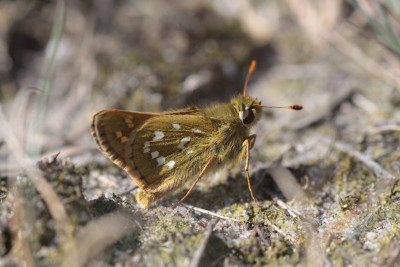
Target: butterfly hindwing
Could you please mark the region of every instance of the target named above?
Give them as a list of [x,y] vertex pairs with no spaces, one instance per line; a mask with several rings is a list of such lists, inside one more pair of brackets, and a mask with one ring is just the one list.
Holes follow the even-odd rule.
[[130,136],[136,132],[148,119],[156,115],[152,113],[144,113],[116,110],[104,110],[94,115],[92,121],[92,134],[95,139],[98,146],[115,164],[124,169],[131,175],[135,182],[141,187],[146,186],[141,180],[139,176],[130,166],[126,159],[126,144],[128,143]]
[[130,134],[142,126],[146,120],[153,116],[151,113],[144,113],[139,116],[134,112],[115,110],[104,110],[94,115],[92,122],[92,134],[94,137],[99,148],[107,154],[112,160],[119,159],[122,163],[126,164],[123,159],[125,155],[125,147],[124,145],[129,139]]
[[104,110],[97,113],[93,116],[91,130],[93,136],[98,146],[114,163],[128,172],[138,186],[144,189],[147,185],[142,176],[137,172],[135,167],[132,162],[133,155],[130,155],[133,140],[138,130],[147,122],[152,118],[167,115],[179,117],[178,115],[190,115],[196,113],[198,110],[191,109],[189,110],[180,110],[162,113],[151,113],[135,112],[119,110]]

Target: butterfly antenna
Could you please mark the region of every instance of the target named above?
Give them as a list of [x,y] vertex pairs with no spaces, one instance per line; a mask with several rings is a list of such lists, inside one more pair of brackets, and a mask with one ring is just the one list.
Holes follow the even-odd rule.
[[294,105],[282,107],[270,106],[254,105],[252,105],[256,107],[269,108],[283,108],[295,110],[302,110],[303,108],[303,106],[299,104],[296,104]]
[[246,94],[247,85],[250,77],[252,73],[255,69],[256,65],[256,61],[254,60],[252,60],[248,73],[246,79],[243,92],[243,96],[247,95]]

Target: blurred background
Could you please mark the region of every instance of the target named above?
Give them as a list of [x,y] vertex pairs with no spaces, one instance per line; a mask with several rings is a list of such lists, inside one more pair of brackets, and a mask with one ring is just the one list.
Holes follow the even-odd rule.
[[[399,261],[399,191],[398,187],[400,115],[400,2],[393,0],[338,0],[334,1],[288,0],[139,1],[117,0],[77,1],[1,0],[0,5],[0,160],[2,228],[0,255],[5,257],[4,262],[51,264],[140,264],[144,266],[179,265],[177,259],[184,265],[193,262],[193,254],[212,216],[187,219],[189,207],[170,212],[167,207],[181,198],[182,193],[148,212],[139,209],[129,191],[134,185],[130,178],[99,152],[90,134],[91,116],[100,110],[110,108],[154,112],[183,108],[191,105],[204,106],[225,102],[242,91],[247,72],[252,60],[257,60],[257,67],[249,82],[248,94],[261,100],[264,105],[280,106],[303,104],[304,111],[268,110],[254,132],[258,134],[256,145],[252,152],[250,169],[256,198],[276,212],[286,211],[273,216],[264,210],[253,210],[245,179],[241,174],[223,171],[199,184],[199,188],[186,202],[192,205],[211,209],[216,213],[245,220],[248,224],[238,226],[232,221],[219,222],[214,230],[220,235],[212,238],[216,255],[207,250],[200,264],[228,265],[313,263],[318,265],[343,264],[390,266]],[[102,246],[87,227],[94,219],[122,207],[126,209],[122,219],[105,225],[121,223],[121,232],[110,234]],[[299,215],[286,206],[278,205],[277,200],[291,201],[297,193],[290,189],[302,192],[299,202],[293,204]],[[92,258],[110,244],[115,244],[104,257]],[[278,217],[292,225],[279,225],[281,232],[272,226]],[[166,244],[173,244],[174,249],[157,258]],[[68,217],[70,230],[61,230],[60,222]],[[141,227],[127,230],[126,225],[133,221]],[[99,210],[92,210],[95,203],[101,203]],[[181,248],[190,240],[194,246]],[[23,225],[37,222],[27,230]],[[106,226],[98,224],[97,233]],[[283,167],[290,173],[275,170]],[[315,250],[323,256],[312,256]],[[279,180],[288,181],[280,186]],[[167,232],[160,234],[159,227]]]

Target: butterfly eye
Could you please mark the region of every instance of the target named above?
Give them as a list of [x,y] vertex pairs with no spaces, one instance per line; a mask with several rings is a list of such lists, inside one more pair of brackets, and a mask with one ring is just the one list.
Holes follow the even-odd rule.
[[255,109],[251,108],[246,110],[243,113],[243,120],[242,120],[244,124],[249,124],[253,122],[255,118],[255,111],[256,113]]

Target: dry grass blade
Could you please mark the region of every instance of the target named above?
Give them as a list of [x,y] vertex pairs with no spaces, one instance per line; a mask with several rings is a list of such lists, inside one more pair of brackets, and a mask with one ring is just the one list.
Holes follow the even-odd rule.
[[[49,94],[51,78],[53,74],[54,68],[55,57],[62,32],[65,10],[65,2],[60,0],[57,4],[56,17],[50,42],[47,47],[43,75],[40,88],[32,114],[33,117],[27,118],[28,114],[28,110],[20,107],[9,121],[0,108],[0,122],[2,126],[0,132],[3,137],[12,157],[12,161],[17,163],[20,169],[26,169],[27,174],[44,201],[51,215],[55,222],[56,229],[61,247],[61,250],[65,250],[64,245],[74,243],[73,232],[74,228],[63,205],[52,187],[46,180],[37,170],[34,163],[37,159],[42,148],[43,124],[45,120],[46,111]],[[25,133],[25,129],[20,129],[28,118],[30,122],[26,137],[22,135],[18,131]],[[29,94],[22,93],[19,98],[19,103],[28,103],[28,98]],[[15,213],[23,213],[25,208],[24,205],[17,205],[13,211]],[[26,144],[25,150],[22,144]],[[15,181],[11,180],[11,184]]]
[[289,215],[295,218],[300,217],[302,217],[301,213],[299,211],[295,210],[291,207],[281,200],[276,198],[274,198],[274,201],[276,201],[277,205],[281,208],[287,211]]
[[43,144],[43,137],[44,121],[45,123],[51,84],[51,83],[55,69],[55,62],[56,56],[63,31],[65,16],[65,2],[62,0],[58,0],[55,15],[55,21],[53,25],[51,36],[46,48],[45,55],[45,61],[43,66],[42,75],[43,78],[40,82],[38,87],[40,92],[36,101],[35,106],[32,112],[31,124],[29,126],[26,145],[26,150],[28,155],[34,157],[34,158],[39,155]]
[[[48,208],[50,213],[54,219],[56,224],[56,229],[62,242],[72,238],[73,227],[66,212],[64,207],[53,188],[51,186],[42,175],[38,173],[30,163],[32,159],[26,155],[22,149],[19,142],[12,132],[12,130],[0,109],[0,122],[3,126],[1,131],[9,148],[15,148],[11,150],[12,154],[18,163],[20,168],[26,168],[28,175],[31,179],[36,189],[41,195]],[[17,205],[13,211],[21,213],[24,211],[19,209],[24,209],[24,205]]]
[[[34,89],[23,89],[18,92],[12,105],[10,114],[10,118],[9,120],[11,128],[16,136],[17,140],[25,140],[26,128],[26,121],[21,118],[26,118],[26,115],[29,114],[30,102],[31,98],[35,96],[36,90]],[[14,161],[9,161],[12,162]]]
[[390,132],[399,132],[400,130],[400,126],[396,125],[384,125],[380,126],[370,130],[369,133],[370,135],[381,134],[387,133]]
[[[66,146],[46,152],[39,157],[39,158],[43,158],[50,157],[58,153],[63,157],[68,157],[72,156],[77,155],[85,151],[96,148],[93,146],[95,145],[78,145],[74,146]],[[21,164],[16,163],[15,161],[10,161],[12,162],[4,163],[0,163],[0,171],[7,172],[10,176],[14,176],[19,174],[21,170]],[[3,115],[1,111],[1,105],[0,108],[0,123],[4,121],[3,119]],[[0,129],[0,136],[2,135],[2,131]]]
[[297,181],[290,171],[285,168],[281,167],[272,168],[269,172],[280,189],[286,198],[290,200],[294,199],[299,203],[305,204],[307,202],[307,197],[303,189]]
[[[374,77],[380,78],[382,80],[396,87],[396,88],[400,88],[400,79],[398,73],[396,73],[396,69],[382,66],[381,64],[372,59],[367,55],[358,47],[352,43],[347,40],[349,39],[345,37],[337,31],[333,31],[329,36],[326,36],[333,46],[336,48],[347,57],[351,59],[358,65],[367,72]],[[349,31],[351,27],[347,27],[345,30]],[[341,30],[344,31],[344,29]]]
[[307,225],[304,225],[306,232],[306,243],[305,247],[306,251],[307,266],[325,266],[323,262],[326,262],[326,257],[325,253],[326,249],[326,241],[322,238],[319,236],[317,231],[313,230],[313,226],[312,228],[311,225],[305,224]]
[[352,98],[355,92],[355,86],[351,85],[345,88],[342,88],[336,92],[330,98],[330,102],[324,105],[322,111],[310,114],[294,122],[290,125],[290,129],[294,131],[305,130],[307,127],[314,126],[323,122],[337,109],[341,106],[340,105]]
[[322,37],[332,30],[338,21],[341,15],[342,5],[342,1],[323,1],[301,0],[286,0],[285,2],[287,3],[292,13],[295,15],[298,22],[302,29],[308,36],[311,41],[314,42],[314,45],[319,46],[324,45]]
[[199,266],[201,258],[207,245],[207,243],[209,239],[216,224],[218,223],[219,219],[220,218],[218,218],[211,221],[205,233],[205,235],[199,246],[195,252],[193,256],[189,265],[189,267],[195,267]]
[[360,161],[373,171],[377,178],[384,178],[382,177],[394,179],[396,177],[387,171],[376,162],[366,155],[358,151],[352,147],[350,145],[340,141],[335,141],[326,136],[322,136],[320,135],[316,137],[322,142],[320,143],[322,143],[326,145],[333,145],[337,150],[345,152]]
[[241,222],[240,220],[231,218],[224,216],[218,214],[207,210],[203,209],[190,205],[186,204],[181,204],[184,206],[195,211],[201,212],[202,213],[207,214],[214,217],[220,218],[226,220],[234,221],[237,222]]
[[30,158],[27,157],[23,149],[20,141],[15,134],[13,130],[2,109],[2,107],[0,104],[0,136],[2,136],[7,146],[9,151],[10,151],[9,156],[13,156],[12,160],[18,164],[20,168],[22,168],[27,165],[32,165]]
[[[10,153],[18,164],[19,168],[21,169],[25,168],[35,187],[40,194],[47,206],[51,215],[54,219],[56,224],[56,229],[62,244],[67,240],[72,242],[73,227],[63,205],[59,199],[55,191],[42,175],[41,176],[32,165],[32,159],[27,155],[25,153],[22,148],[21,143],[14,134],[12,129],[0,108],[0,122],[2,126],[0,132],[3,136],[6,143],[11,152]],[[16,205],[13,211],[16,213],[24,213],[24,205]],[[14,185],[14,180],[9,183]]]
[[69,218],[64,206],[59,199],[57,194],[52,187],[43,176],[36,172],[36,178],[32,180],[36,188],[40,194],[47,206],[49,211],[56,223],[56,229],[62,245],[64,241],[65,242],[71,242],[71,238],[73,237],[73,232],[74,228]]
[[393,53],[398,56],[400,55],[400,40],[398,35],[400,14],[398,12],[398,1],[394,0],[380,1],[349,0],[349,3],[359,12],[366,18],[368,22],[372,27],[378,37],[384,41],[377,41],[387,49]]
[[107,247],[122,237],[133,232],[137,228],[136,224],[132,222],[132,220],[128,219],[128,215],[121,212],[111,213],[91,222],[85,226],[78,236],[76,245],[69,246],[69,250],[65,251],[63,262],[63,266],[83,266],[92,258],[102,251]]
[[89,145],[80,145],[66,146],[56,149],[49,151],[41,155],[40,158],[42,158],[54,155],[58,153],[64,157],[69,157],[71,156],[80,154],[88,150],[98,148],[94,146],[96,145],[91,144]]
[[30,228],[26,226],[26,219],[27,221],[24,205],[24,198],[19,185],[16,182],[11,190],[8,198],[10,209],[14,211],[9,218],[9,223],[11,227],[11,232],[13,233],[12,242],[12,255],[17,256],[17,264],[20,266],[35,266],[31,251],[29,242],[28,238],[30,234],[29,233]]

